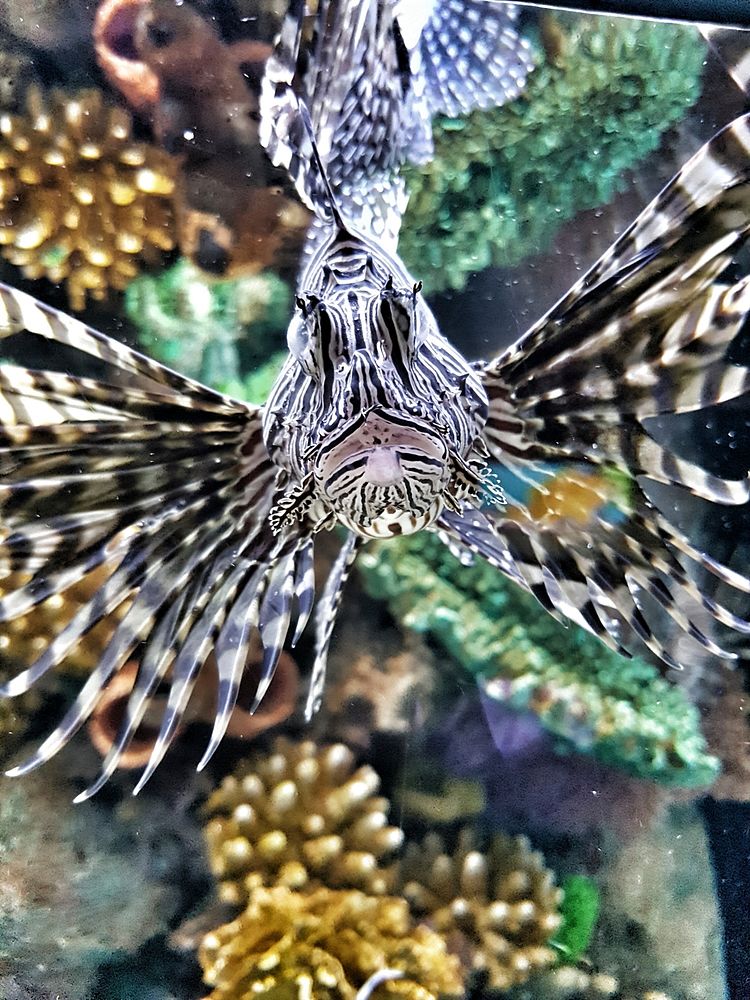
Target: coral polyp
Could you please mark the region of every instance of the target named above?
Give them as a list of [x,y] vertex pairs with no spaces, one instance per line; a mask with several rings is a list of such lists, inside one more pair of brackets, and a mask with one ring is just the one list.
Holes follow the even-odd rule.
[[172,199],[176,169],[174,160],[165,153],[132,137],[132,121],[126,109],[106,105],[99,91],[85,90],[70,95],[57,91],[46,97],[35,87],[28,93],[26,113],[0,115],[0,253],[31,279],[44,277],[65,285],[71,309],[82,311],[88,299],[104,300],[112,290],[122,290],[139,272],[143,261],[155,262],[175,245]]
[[402,891],[416,916],[424,919],[444,937],[451,951],[463,957],[468,967],[487,970],[492,988],[503,989],[524,982],[533,970],[551,966],[558,956],[548,942],[561,923],[560,910],[562,894],[539,852],[533,851],[526,838],[497,835],[486,852],[478,850],[472,832],[464,830],[455,851],[448,852],[439,835],[429,835],[422,845],[408,844],[401,869]]
[[244,903],[257,887],[278,885],[300,890],[322,885],[332,888],[356,888],[378,896],[388,891],[392,875],[386,863],[403,842],[402,830],[387,824],[388,800],[377,795],[381,779],[370,766],[357,767],[352,753],[341,743],[320,749],[310,741],[296,743],[280,738],[274,743],[274,751],[266,757],[256,756],[225,780],[206,802],[205,811],[209,818],[206,833],[212,870],[220,882],[220,894],[226,903]]

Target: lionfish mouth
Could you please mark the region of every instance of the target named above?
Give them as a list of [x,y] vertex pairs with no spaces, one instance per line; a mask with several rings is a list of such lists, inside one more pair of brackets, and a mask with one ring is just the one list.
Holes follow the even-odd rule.
[[420,426],[382,412],[371,412],[319,458],[316,464],[315,475],[319,491],[344,525],[362,536],[378,538],[418,531],[433,522],[443,508],[442,495],[451,477],[451,466],[448,449],[441,436],[428,426]]

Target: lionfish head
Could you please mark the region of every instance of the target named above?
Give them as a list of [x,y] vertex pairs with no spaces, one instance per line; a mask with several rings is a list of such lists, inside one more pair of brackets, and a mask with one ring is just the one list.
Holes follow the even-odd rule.
[[[486,397],[470,366],[451,350],[439,333],[434,317],[398,261],[373,259],[372,253],[354,254],[350,253],[335,266],[323,267],[316,291],[299,297],[288,338],[292,360],[280,380],[297,387],[283,399],[305,399],[290,418],[288,405],[280,434],[278,421],[267,441],[299,486],[296,498],[305,499],[317,515],[336,520],[361,536],[374,538],[414,532],[432,523],[447,504],[454,508],[477,487],[478,456],[473,451],[486,415]],[[291,512],[294,497],[283,505]],[[274,394],[277,404],[282,398],[281,390]]]

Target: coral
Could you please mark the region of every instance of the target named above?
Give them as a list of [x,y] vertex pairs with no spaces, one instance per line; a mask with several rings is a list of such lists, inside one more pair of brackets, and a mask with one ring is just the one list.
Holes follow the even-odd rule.
[[174,188],[175,163],[164,153],[132,138],[131,119],[124,109],[106,106],[99,91],[86,90],[70,96],[57,91],[45,99],[36,88],[29,93],[26,115],[0,115],[0,253],[30,278],[44,277],[65,284],[72,310],[83,310],[88,296],[101,301],[113,290],[122,290],[136,276],[143,261],[154,261],[175,245],[171,201]]
[[391,872],[381,864],[402,844],[402,831],[387,824],[388,800],[377,796],[379,777],[370,766],[356,767],[352,753],[340,743],[320,749],[310,741],[295,743],[278,738],[270,755],[253,757],[211,795],[204,808],[208,819],[206,834],[212,870],[220,882],[220,895],[225,902],[243,903],[258,886],[283,886],[299,889],[323,885],[329,888],[357,888],[372,894],[384,894],[390,886]]
[[591,971],[571,965],[563,965],[535,976],[528,982],[528,987],[511,991],[507,996],[507,1000],[671,1000],[665,993],[652,990],[622,993],[617,979],[610,974]]
[[[299,679],[296,663],[287,653],[282,653],[271,683],[259,708],[252,714],[245,703],[254,693],[257,683],[257,674],[262,662],[260,643],[256,642],[250,652],[237,703],[230,716],[226,732],[227,737],[250,740],[288,718],[296,707]],[[131,660],[116,674],[105,688],[92,714],[87,727],[91,741],[102,756],[106,755],[117,740],[130,695],[137,676],[138,664]],[[144,719],[131,742],[119,759],[118,768],[131,769],[145,766],[155,745],[168,699],[168,695],[157,695],[151,699]],[[210,660],[199,675],[180,727],[195,721],[210,723],[214,721],[218,684],[218,676],[214,664]]]
[[556,52],[545,61],[539,57],[521,98],[500,108],[475,113],[463,120],[442,119],[434,126],[436,157],[425,167],[408,171],[410,202],[404,219],[400,248],[406,262],[417,272],[428,290],[463,286],[469,273],[493,265],[512,265],[546,247],[561,223],[579,211],[606,203],[617,190],[624,172],[657,147],[662,134],[697,99],[705,49],[693,29],[626,19],[548,17],[547,24],[556,34]]
[[125,297],[126,313],[139,331],[141,346],[157,359],[207,383],[235,388],[240,381],[238,344],[241,339],[247,341],[255,354],[267,355],[275,338],[281,339],[281,332],[286,330],[291,289],[284,281],[270,272],[230,281],[214,282],[207,280],[189,261],[182,259],[161,275],[141,277],[131,283]]
[[267,889],[255,889],[246,911],[236,920],[205,936],[199,954],[206,982],[215,988],[207,1000],[241,1000],[252,995],[277,1000],[293,1000],[306,997],[318,1000],[354,1000],[357,992],[375,972],[387,968],[403,971],[403,978],[384,982],[371,995],[378,1000],[403,996],[409,1000],[434,1000],[438,997],[462,993],[458,959],[448,954],[441,936],[423,926],[413,926],[405,900],[389,897],[372,897],[355,890],[333,890],[322,887],[304,894],[280,885]]
[[[0,623],[0,654],[9,661],[18,665],[29,665],[65,627],[84,604],[88,602],[103,584],[115,567],[111,566],[96,569],[61,593],[55,594],[12,621]],[[116,611],[108,616],[83,636],[62,662],[59,670],[77,675],[86,674],[93,669],[110,640],[115,627],[127,610],[128,604],[124,603]],[[5,577],[0,588],[0,596],[16,589],[28,578],[20,573],[13,573]]]
[[488,696],[517,710],[531,709],[564,746],[593,754],[602,762],[620,767],[632,774],[669,784],[697,787],[710,784],[716,777],[719,762],[708,754],[696,711],[682,691],[660,678],[656,668],[638,657],[628,660],[616,655],[583,630],[562,627],[549,616],[540,614],[536,602],[483,561],[465,566],[437,538],[424,533],[370,546],[357,562],[368,591],[386,602],[402,625],[433,636],[459,663],[479,678],[480,686]]
[[466,829],[460,836],[456,850],[448,855],[440,836],[429,834],[422,845],[408,844],[401,865],[399,882],[413,912],[425,920],[445,938],[451,951],[461,957],[465,967],[488,970],[492,988],[504,989],[526,980],[533,969],[552,965],[557,955],[548,942],[560,926],[561,892],[539,853],[532,850],[526,838],[496,835],[487,851],[477,850],[473,835]]
[[[311,215],[284,189],[285,173],[273,167],[261,148],[258,133],[260,83],[273,36],[245,38],[229,44],[217,32],[214,18],[204,16],[192,5],[171,0],[108,0],[99,10],[96,39],[98,59],[110,78],[138,108],[148,107],[155,136],[167,151],[180,157],[180,167],[176,195],[179,242],[183,254],[214,277],[236,277],[257,272],[281,262],[296,269],[296,261]],[[269,20],[261,4],[245,22],[258,29]]]

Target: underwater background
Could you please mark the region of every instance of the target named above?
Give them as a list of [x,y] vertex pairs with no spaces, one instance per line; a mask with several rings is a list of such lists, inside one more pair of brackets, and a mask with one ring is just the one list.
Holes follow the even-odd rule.
[[[563,628],[486,565],[464,565],[426,533],[369,546],[361,556],[336,631],[323,710],[309,726],[301,718],[312,652],[309,637],[284,654],[268,696],[253,716],[241,699],[221,749],[204,772],[194,772],[208,737],[217,690],[211,676],[201,677],[182,738],[138,798],[130,793],[158,730],[158,702],[113,780],[92,801],[73,806],[113,742],[138,664],[115,677],[85,730],[58,757],[27,778],[0,782],[0,1000],[241,1000],[253,996],[353,1000],[371,973],[388,966],[405,972],[372,995],[423,1000],[457,996],[537,1000],[741,1000],[750,996],[750,731],[746,672],[738,668],[704,696],[667,683],[646,659],[624,660],[575,627]],[[285,6],[281,1],[3,0],[0,4],[0,277],[185,373],[244,399],[262,402],[281,364],[307,211],[283,191],[252,136],[239,145],[230,123],[235,111],[256,112],[258,84]],[[400,246],[448,337],[470,358],[488,358],[514,340],[582,274],[701,143],[744,109],[745,99],[695,27],[527,9],[518,22],[536,61],[521,97],[500,108],[435,121],[436,158],[407,174],[410,196]],[[0,705],[0,761],[8,766],[49,729],[96,662],[116,623],[104,621],[40,689]],[[93,577],[0,630],[0,680],[9,677],[65,625],[103,579]],[[747,411],[730,404],[714,422],[691,427],[692,447],[722,452],[723,472],[747,468]],[[742,509],[700,528],[713,553],[742,558],[750,526]],[[585,518],[595,494],[561,478],[549,516]],[[3,347],[4,357],[44,367],[58,348],[23,337]],[[312,993],[292,992],[300,976],[311,976]]]

